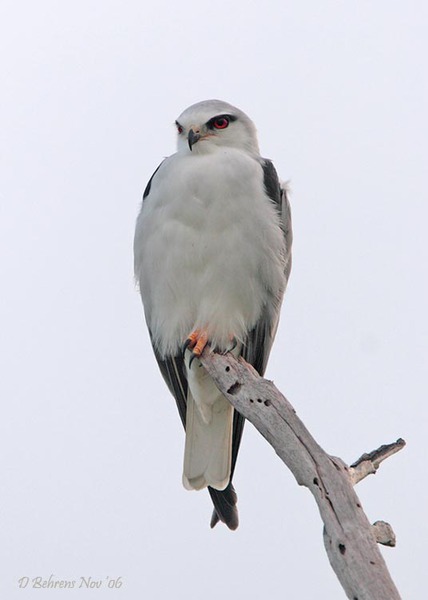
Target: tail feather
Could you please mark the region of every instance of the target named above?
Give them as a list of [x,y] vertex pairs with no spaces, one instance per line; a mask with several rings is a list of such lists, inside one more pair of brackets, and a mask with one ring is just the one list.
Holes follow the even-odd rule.
[[224,490],[229,484],[231,472],[232,452],[232,441],[233,409],[229,402],[218,392],[215,402],[209,407],[205,406],[203,414],[189,390],[187,399],[186,436],[183,473],[183,484],[185,488],[198,490],[210,486],[218,490]]
[[239,414],[219,391],[211,378],[199,362],[194,362],[191,369],[185,360],[186,377],[188,385],[187,389],[185,426],[186,436],[183,475],[183,485],[188,489],[200,489],[207,486],[214,506],[211,522],[212,528],[220,521],[224,522],[230,529],[235,530],[239,523],[237,504],[237,495],[231,482],[244,423],[243,417]]
[[[163,376],[176,400],[180,416],[183,424],[186,428],[187,413],[188,385],[189,373],[183,355],[179,355],[162,359],[154,347],[156,357]],[[236,529],[238,525],[237,497],[234,489],[231,483],[222,491],[208,487],[214,506],[214,510],[211,521],[211,527],[213,527],[220,521],[224,522],[231,530]],[[244,418],[237,412],[233,410],[232,454],[230,480],[232,479],[244,424]],[[194,362],[192,366],[192,371],[198,363]]]
[[239,519],[237,507],[237,495],[232,483],[230,483],[223,491],[219,491],[210,487],[208,488],[210,495],[215,507],[213,511],[210,525],[212,529],[220,521],[226,524],[229,529],[236,530],[239,524]]

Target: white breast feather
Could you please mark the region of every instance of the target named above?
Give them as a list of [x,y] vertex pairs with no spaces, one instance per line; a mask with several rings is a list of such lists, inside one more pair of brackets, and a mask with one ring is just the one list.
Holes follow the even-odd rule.
[[280,297],[284,287],[284,241],[276,209],[264,191],[262,166],[253,157],[242,151],[230,148],[204,154],[176,154],[166,159],[153,180],[149,196],[144,202],[137,224],[135,244],[136,260],[136,274],[143,300],[147,322],[158,352],[162,356],[177,354],[189,334],[196,328],[207,328],[212,345],[224,349],[230,346],[231,335],[242,341],[246,333],[253,328],[260,316],[264,304],[271,298]]

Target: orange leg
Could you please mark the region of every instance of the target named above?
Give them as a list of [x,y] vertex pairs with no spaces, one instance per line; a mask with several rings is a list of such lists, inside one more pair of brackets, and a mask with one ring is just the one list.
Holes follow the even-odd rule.
[[200,329],[196,329],[189,335],[186,341],[185,346],[192,350],[193,355],[200,356],[208,342],[208,334],[206,330]]

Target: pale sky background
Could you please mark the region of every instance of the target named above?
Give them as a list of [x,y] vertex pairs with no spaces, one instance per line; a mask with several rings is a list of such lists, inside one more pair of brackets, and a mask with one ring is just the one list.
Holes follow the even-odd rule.
[[[238,105],[257,123],[262,155],[273,159],[280,175],[291,182],[295,244],[293,270],[267,374],[288,397],[315,438],[329,452],[351,463],[364,452],[403,436],[409,445],[356,488],[370,521],[389,520],[397,534],[398,548],[381,550],[404,599],[420,599],[426,596],[426,543],[428,535],[427,424],[427,106],[428,7],[421,1],[207,1],[15,1],[2,0],[0,7],[0,235],[1,277],[0,568],[0,597],[9,600],[41,598],[154,599],[339,600],[345,597],[323,549],[321,521],[311,494],[299,486],[262,437],[247,423],[235,476],[239,498],[240,528],[234,533],[221,526],[210,531],[211,502],[206,492],[190,493],[181,488],[181,473],[184,437],[178,414],[153,358],[132,271],[132,245],[134,225],[144,186],[161,159],[175,150],[174,120],[188,104],[215,97]],[[60,580],[103,579],[102,589],[18,590],[19,577],[50,577]],[[106,578],[123,577],[119,591],[106,588]]]

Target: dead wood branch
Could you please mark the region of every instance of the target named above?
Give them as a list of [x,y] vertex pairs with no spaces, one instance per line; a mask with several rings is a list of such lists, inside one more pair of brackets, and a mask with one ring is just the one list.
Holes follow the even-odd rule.
[[222,392],[236,409],[252,423],[273,447],[279,456],[292,472],[299,484],[308,487],[317,503],[324,525],[324,542],[331,565],[348,597],[353,600],[399,600],[400,596],[391,578],[376,542],[392,545],[396,542],[390,525],[378,523],[370,525],[352,485],[378,468],[380,462],[404,446],[402,439],[394,444],[383,446],[372,453],[363,456],[350,468],[340,459],[330,456],[319,446],[298,417],[293,407],[271,382],[262,378],[242,359],[236,359],[231,355],[219,355],[206,349],[201,358],[201,362]]

